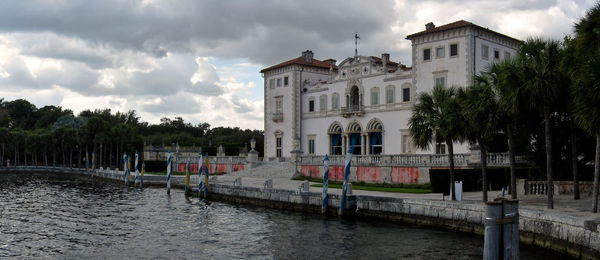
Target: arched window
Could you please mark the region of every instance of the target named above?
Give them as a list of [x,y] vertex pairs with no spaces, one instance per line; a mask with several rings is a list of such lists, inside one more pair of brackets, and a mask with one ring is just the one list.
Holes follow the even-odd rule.
[[328,133],[330,137],[330,154],[333,155],[341,155],[342,153],[342,128],[340,124],[336,122],[335,122],[330,125],[330,126],[328,130]]
[[326,111],[327,109],[327,96],[325,95],[321,95],[319,99],[320,103],[320,108],[319,106],[320,111]]
[[349,143],[348,148],[352,148],[352,154],[356,154],[360,156],[361,152],[362,139],[361,134],[362,129],[359,123],[355,121],[354,121],[347,126],[346,132],[348,133]]
[[369,154],[381,154],[383,151],[383,142],[382,137],[383,139],[382,131],[383,133],[383,127],[381,121],[377,119],[372,119],[367,125],[367,129],[369,140],[369,144],[368,142],[369,148]]
[[378,105],[379,103],[379,88],[377,87],[373,87],[371,90],[371,105]]
[[358,87],[357,86],[353,86],[351,89],[350,96],[350,111],[359,111],[360,109],[360,100],[359,96],[360,96]]
[[337,92],[332,94],[332,109],[335,110],[339,108],[339,94]]

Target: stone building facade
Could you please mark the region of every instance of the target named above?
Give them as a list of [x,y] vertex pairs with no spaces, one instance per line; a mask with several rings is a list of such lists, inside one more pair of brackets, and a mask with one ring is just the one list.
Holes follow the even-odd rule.
[[[426,150],[416,149],[409,135],[408,122],[418,93],[431,91],[436,84],[447,86],[468,86],[473,75],[478,74],[493,62],[514,57],[521,41],[463,20],[437,27],[431,23],[426,25],[426,30],[409,35],[405,39],[412,41],[412,68],[391,60],[389,54],[384,53],[379,56],[356,56],[347,58],[338,64],[333,59],[317,60],[309,50],[302,52],[302,56],[261,70],[264,80],[264,102],[265,158],[290,157],[295,149],[305,155],[344,155],[351,147],[356,155],[386,154],[415,154],[446,153],[445,143],[438,143]],[[468,153],[468,144],[455,143],[456,153]]]

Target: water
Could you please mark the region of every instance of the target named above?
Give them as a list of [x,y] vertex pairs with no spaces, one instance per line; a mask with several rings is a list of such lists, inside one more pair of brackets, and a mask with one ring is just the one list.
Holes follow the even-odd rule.
[[[153,188],[140,189],[124,187],[114,183],[92,182],[82,177],[42,174],[0,174],[0,257],[52,258],[160,258],[229,259],[337,259],[341,258],[364,259],[482,259],[483,237],[463,233],[377,221],[343,220],[318,216],[222,203],[201,201],[197,198],[186,198],[181,190],[172,190],[169,197],[165,189]],[[522,248],[522,259],[564,259],[564,256],[538,249]]]

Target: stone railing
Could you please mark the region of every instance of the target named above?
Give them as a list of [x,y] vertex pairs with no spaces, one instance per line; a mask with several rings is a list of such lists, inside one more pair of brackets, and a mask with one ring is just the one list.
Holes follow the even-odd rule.
[[532,195],[546,195],[548,192],[548,186],[546,181],[527,181],[526,184],[525,190],[525,194]]
[[[449,164],[447,154],[398,154],[394,155],[352,155],[352,165],[361,165],[402,166],[423,167],[448,166]],[[508,153],[492,153],[487,156],[488,166],[509,166],[509,158]],[[461,153],[459,154],[454,154],[454,163],[456,167],[463,167],[472,166],[478,162],[469,162],[470,154]],[[301,156],[300,161],[302,165],[322,165],[325,156],[316,155]],[[329,160],[330,165],[343,165],[345,162],[345,156],[339,155],[329,156],[330,162]],[[520,156],[516,156],[516,162],[519,164],[529,163]]]

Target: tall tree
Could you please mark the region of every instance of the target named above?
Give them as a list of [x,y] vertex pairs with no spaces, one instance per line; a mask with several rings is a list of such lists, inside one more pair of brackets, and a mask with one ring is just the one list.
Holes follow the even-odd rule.
[[553,209],[553,170],[552,147],[551,117],[557,96],[560,84],[564,81],[560,68],[561,50],[559,42],[554,40],[544,40],[540,38],[530,38],[519,49],[519,57],[524,73],[529,76],[524,78],[524,86],[529,98],[528,103],[543,115],[544,130],[545,136],[547,191],[547,208]]
[[436,85],[431,93],[423,92],[419,94],[417,101],[413,108],[412,115],[408,123],[411,135],[416,146],[427,151],[434,142],[440,143],[445,142],[448,148],[448,155],[452,200],[454,200],[455,193],[454,188],[454,159],[453,142],[458,141],[463,141],[462,129],[460,117],[459,108],[456,97],[456,88]]

